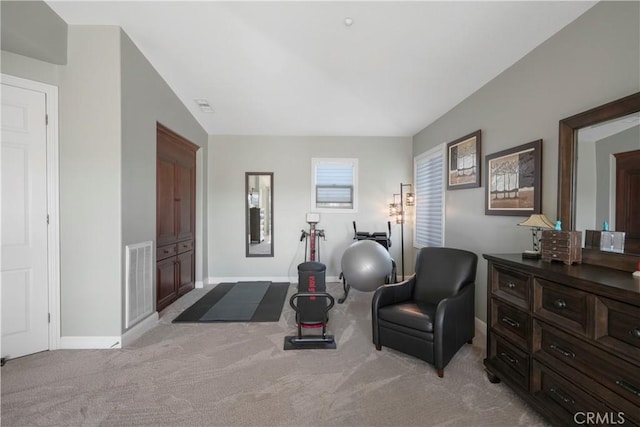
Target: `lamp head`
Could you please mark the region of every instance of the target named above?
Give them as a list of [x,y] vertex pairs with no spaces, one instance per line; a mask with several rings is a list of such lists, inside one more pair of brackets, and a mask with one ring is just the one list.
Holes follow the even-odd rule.
[[532,214],[528,219],[523,222],[518,224],[520,226],[525,226],[532,227],[540,229],[550,229],[556,226],[543,214]]

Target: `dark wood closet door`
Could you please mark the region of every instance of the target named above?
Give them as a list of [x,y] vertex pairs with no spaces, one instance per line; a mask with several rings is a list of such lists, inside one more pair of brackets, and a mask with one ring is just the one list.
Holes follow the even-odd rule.
[[174,242],[177,236],[176,223],[176,213],[174,205],[176,197],[174,183],[176,180],[176,171],[174,163],[163,157],[157,158],[157,243],[158,247]]
[[160,310],[172,302],[177,298],[177,290],[175,285],[177,273],[177,262],[175,256],[167,259],[157,262],[157,306],[162,308],[157,309]]
[[195,260],[193,251],[189,251],[178,255],[178,260],[179,272],[178,270],[179,278],[179,286],[177,290],[178,296],[182,295],[187,292],[193,289],[194,281],[194,272]]
[[196,177],[196,156],[197,146],[158,123],[157,133],[157,255],[156,310],[160,311],[181,296],[195,287],[195,199]]
[[633,151],[615,154],[616,160],[616,230],[626,231],[625,238],[625,251],[635,253],[640,253],[640,150]]
[[193,239],[194,235],[194,228],[195,220],[193,216],[195,212],[195,202],[192,190],[195,186],[195,171],[193,167],[180,164],[176,165],[177,201],[177,227],[176,234],[178,240]]

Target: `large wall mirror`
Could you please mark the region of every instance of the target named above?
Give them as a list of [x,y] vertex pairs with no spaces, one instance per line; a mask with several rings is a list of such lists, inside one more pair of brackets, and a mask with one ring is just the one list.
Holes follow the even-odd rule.
[[640,256],[640,171],[640,92],[560,121],[558,203],[558,215],[567,229],[584,231],[589,230],[602,230],[606,220],[610,230],[625,231],[624,253],[611,253],[589,249],[582,252],[586,262],[633,271]]
[[246,257],[274,257],[273,232],[273,172],[245,172],[245,188],[246,210],[245,214],[246,220]]

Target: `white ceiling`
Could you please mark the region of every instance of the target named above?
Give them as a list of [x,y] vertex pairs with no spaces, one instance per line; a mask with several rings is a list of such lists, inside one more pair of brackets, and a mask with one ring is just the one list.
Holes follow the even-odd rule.
[[[316,2],[114,1],[47,1],[49,5],[70,25],[101,24],[121,26],[209,134],[266,135],[324,135],[411,136],[434,121],[587,10],[596,3],[579,1],[455,2],[412,1],[408,2]],[[195,102],[198,98],[206,98],[215,111],[212,115],[201,112]],[[346,16],[355,20],[351,28],[343,24]]]

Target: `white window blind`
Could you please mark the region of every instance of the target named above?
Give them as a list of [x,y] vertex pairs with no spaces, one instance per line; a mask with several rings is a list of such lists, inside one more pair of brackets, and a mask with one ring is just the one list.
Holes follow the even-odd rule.
[[414,160],[414,176],[416,205],[415,210],[414,245],[418,247],[441,247],[444,243],[444,144],[418,156]]
[[357,159],[312,159],[313,173],[313,186],[312,209],[316,211],[346,211],[353,212],[356,207]]

